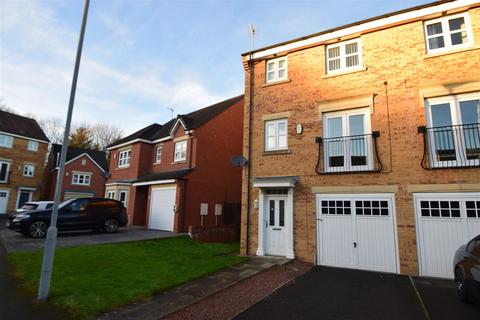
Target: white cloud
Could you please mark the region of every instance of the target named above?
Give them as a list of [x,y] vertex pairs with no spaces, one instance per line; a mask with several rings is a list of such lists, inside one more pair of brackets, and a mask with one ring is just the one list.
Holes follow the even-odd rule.
[[[69,96],[78,31],[72,30],[57,19],[55,11],[47,6],[55,3],[28,2],[2,2],[0,13],[1,26],[0,33],[5,40],[0,51],[0,96],[6,104],[22,113],[36,114],[41,117],[59,117],[64,118]],[[166,79],[161,71],[166,66],[157,64],[141,66],[134,70],[115,67],[99,60],[91,53],[96,51],[93,44],[90,52],[84,51],[81,64],[74,115],[74,121],[79,122],[107,121],[121,126],[127,133],[145,126],[153,122],[163,122],[169,119],[170,112],[165,107],[175,106],[177,113],[185,113],[199,107],[208,105],[226,97],[221,97],[210,92],[200,79],[179,74],[175,77]],[[114,36],[131,37],[131,32],[120,21],[106,14],[100,14],[100,18]]]

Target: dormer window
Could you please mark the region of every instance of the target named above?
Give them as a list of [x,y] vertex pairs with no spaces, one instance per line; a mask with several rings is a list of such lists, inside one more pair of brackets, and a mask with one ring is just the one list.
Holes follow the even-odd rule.
[[282,58],[271,59],[273,60],[268,60],[266,64],[266,82],[269,83],[285,80],[287,80],[287,57],[280,57]]
[[326,60],[327,73],[347,72],[348,71],[359,69],[362,67],[361,39],[355,39],[354,40],[346,41],[326,46]]
[[464,13],[463,14],[448,16],[432,20],[425,22],[425,31],[426,45],[428,53],[440,52],[445,50],[459,48],[468,46],[473,43],[473,39],[469,22],[468,14]]
[[185,161],[186,160],[187,140],[183,140],[175,143],[174,161],[175,162]]
[[130,163],[131,153],[131,149],[127,150],[124,150],[119,152],[119,156],[118,165],[119,168],[126,167],[128,167]]

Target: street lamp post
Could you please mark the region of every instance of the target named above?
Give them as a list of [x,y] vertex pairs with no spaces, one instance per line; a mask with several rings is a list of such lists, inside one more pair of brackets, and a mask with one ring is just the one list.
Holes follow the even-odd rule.
[[81,27],[76,56],[75,64],[71,88],[69,102],[64,133],[56,185],[50,225],[47,233],[41,271],[37,300],[44,301],[48,299],[53,266],[57,234],[57,226],[58,209],[62,187],[63,177],[70,130],[78,76],[82,50],[90,0],[85,0]]

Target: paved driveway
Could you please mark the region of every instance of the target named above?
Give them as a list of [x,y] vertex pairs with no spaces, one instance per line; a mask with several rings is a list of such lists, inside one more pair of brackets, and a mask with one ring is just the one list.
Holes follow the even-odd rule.
[[[351,319],[362,320],[387,319],[391,320],[400,319],[418,320],[428,319],[409,277],[398,275],[323,267],[315,267],[312,271],[297,279],[292,283],[282,288],[266,299],[261,301],[235,318],[238,319]],[[420,278],[412,278],[431,320],[449,319],[476,320],[480,319],[480,305],[461,304],[456,298],[452,281]]]
[[[99,244],[124,242],[141,240],[156,239],[184,235],[165,231],[147,230],[137,227],[131,227],[129,228],[120,228],[117,233],[112,234],[108,234],[100,232],[86,231],[78,231],[60,232],[57,239],[57,247],[63,247]],[[38,250],[44,247],[45,239],[32,239],[21,234],[4,228],[1,220],[2,227],[0,227],[0,240],[7,252],[28,251]]]

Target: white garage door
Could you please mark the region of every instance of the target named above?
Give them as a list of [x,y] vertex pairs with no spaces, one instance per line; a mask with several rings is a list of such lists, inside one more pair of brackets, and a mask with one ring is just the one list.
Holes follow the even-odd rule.
[[414,194],[417,223],[417,230],[420,270],[420,275],[427,276],[449,278],[453,278],[453,261],[455,251],[461,246],[476,236],[480,234],[480,194],[467,193],[461,194],[455,194],[438,193],[434,194]]
[[152,190],[151,199],[150,211],[149,218],[149,229],[162,230],[169,231],[173,231],[174,221],[175,200],[176,196],[176,187],[169,187],[167,188],[156,188]]
[[340,267],[397,273],[397,261],[395,217],[392,194],[364,194],[360,195],[346,194],[343,195],[317,195],[317,248],[318,264],[322,265]]

